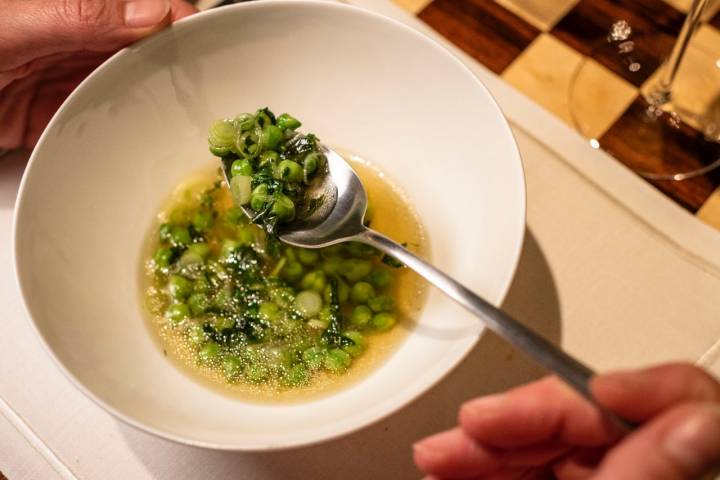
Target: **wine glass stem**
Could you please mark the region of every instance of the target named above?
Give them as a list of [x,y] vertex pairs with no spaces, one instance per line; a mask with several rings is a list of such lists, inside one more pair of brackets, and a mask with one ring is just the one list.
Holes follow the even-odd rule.
[[690,10],[681,29],[677,40],[665,65],[662,70],[658,84],[656,86],[656,93],[660,94],[660,97],[669,101],[671,95],[672,87],[685,54],[690,40],[701,22],[703,11],[710,0],[693,0]]

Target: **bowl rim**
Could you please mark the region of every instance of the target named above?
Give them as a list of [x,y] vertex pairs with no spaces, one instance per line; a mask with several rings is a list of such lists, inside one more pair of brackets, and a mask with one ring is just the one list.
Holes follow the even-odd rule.
[[[47,339],[40,329],[31,311],[19,266],[19,225],[22,219],[19,213],[25,200],[26,184],[38,157],[38,149],[57,122],[61,114],[76,97],[82,94],[83,87],[119,59],[132,54],[130,47],[153,42],[165,35],[172,34],[168,28],[118,51],[91,72],[69,95],[55,113],[40,137],[30,156],[20,182],[13,215],[12,228],[12,264],[17,287],[28,322],[45,350],[57,367],[72,385],[97,405],[117,419],[137,429],[159,438],[186,445],[224,451],[256,452],[289,450],[321,444],[362,430],[400,411],[432,389],[463,361],[475,347],[488,328],[483,325],[479,333],[446,369],[424,384],[408,391],[386,410],[370,418],[320,437],[279,444],[241,445],[230,443],[219,443],[189,438],[151,426],[124,413],[107,403],[88,388],[67,368],[54,352]],[[261,2],[240,3],[202,11],[179,20],[172,25],[172,29],[184,29],[188,25],[199,22],[217,15],[224,15],[231,10],[244,10],[292,7],[315,7],[342,10],[365,16],[403,30],[443,54],[456,64],[486,95],[499,118],[511,149],[512,163],[519,169],[518,202],[518,215],[521,219],[512,252],[514,260],[502,284],[498,297],[489,303],[501,305],[507,295],[517,270],[526,232],[527,195],[524,168],[517,143],[508,121],[494,97],[482,81],[450,50],[428,35],[400,21],[361,7],[327,0],[265,0]]]

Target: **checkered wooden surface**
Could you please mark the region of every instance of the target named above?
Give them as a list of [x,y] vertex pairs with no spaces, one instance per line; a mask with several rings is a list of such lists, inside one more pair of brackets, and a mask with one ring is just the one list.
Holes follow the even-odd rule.
[[[569,87],[580,63],[590,64],[581,71],[595,87],[596,95],[583,101],[577,108],[592,109],[595,113],[583,129],[592,133],[613,156],[630,167],[639,168],[645,163],[635,132],[641,127],[626,113],[644,107],[641,92],[646,88],[669,52],[692,0],[394,0],[504,79],[573,126],[569,102]],[[720,229],[720,169],[706,175],[682,182],[656,181],[650,182],[680,205]],[[701,162],[709,162],[720,156],[720,149],[709,151],[700,141],[701,135],[692,125],[684,125],[672,134],[672,141],[658,154],[671,160],[681,168],[697,166]],[[620,19],[627,20],[633,28],[634,35],[652,39],[652,42],[637,42],[631,58],[642,67],[634,72],[615,62],[610,49],[597,48],[606,41],[611,24]],[[705,24],[693,40],[690,48],[710,52],[714,61],[720,62],[720,11],[720,1],[716,1]],[[684,75],[676,88],[685,95],[696,96],[697,114],[712,100],[720,101],[720,85],[704,86],[693,85],[692,75]],[[693,66],[694,56],[689,53],[683,67],[699,72],[720,66],[707,61]]]

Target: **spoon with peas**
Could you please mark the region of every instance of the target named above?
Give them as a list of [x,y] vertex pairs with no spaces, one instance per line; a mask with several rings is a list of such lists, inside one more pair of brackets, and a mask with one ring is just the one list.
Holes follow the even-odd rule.
[[[318,148],[327,159],[327,173],[316,177],[305,194],[307,198],[316,200],[312,209],[299,212],[292,222],[279,225],[276,233],[281,241],[292,246],[313,249],[351,241],[367,244],[393,257],[413,270],[483,321],[486,326],[514,346],[525,352],[541,365],[555,373],[579,393],[594,404],[613,422],[628,432],[635,428],[631,423],[600,407],[594,399],[589,387],[590,380],[595,374],[591,369],[458,282],[391,239],[365,226],[363,222],[368,203],[366,191],[357,174],[343,157],[328,147],[318,143]],[[223,160],[223,173],[232,190],[231,160]],[[250,219],[257,214],[247,206],[240,206]]]

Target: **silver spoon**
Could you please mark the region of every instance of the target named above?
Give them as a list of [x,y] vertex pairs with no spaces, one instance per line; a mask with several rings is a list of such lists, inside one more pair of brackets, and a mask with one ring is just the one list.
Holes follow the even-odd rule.
[[[367,194],[357,174],[340,154],[325,146],[317,144],[327,159],[328,172],[324,175],[317,175],[307,192],[308,198],[317,198],[321,205],[310,212],[298,212],[295,220],[280,227],[277,233],[281,241],[293,246],[305,248],[320,248],[343,242],[354,241],[369,245],[395,258],[413,270],[483,321],[487,327],[516,347],[526,353],[541,365],[555,373],[584,397],[592,402],[616,424],[629,431],[634,428],[631,423],[602,408],[595,400],[589,388],[589,381],[596,374],[588,367],[438,269],[421,259],[393,240],[363,225],[363,221],[367,207]],[[223,170],[227,182],[230,177],[231,160],[223,160]],[[241,207],[251,219],[256,214],[247,207]]]

